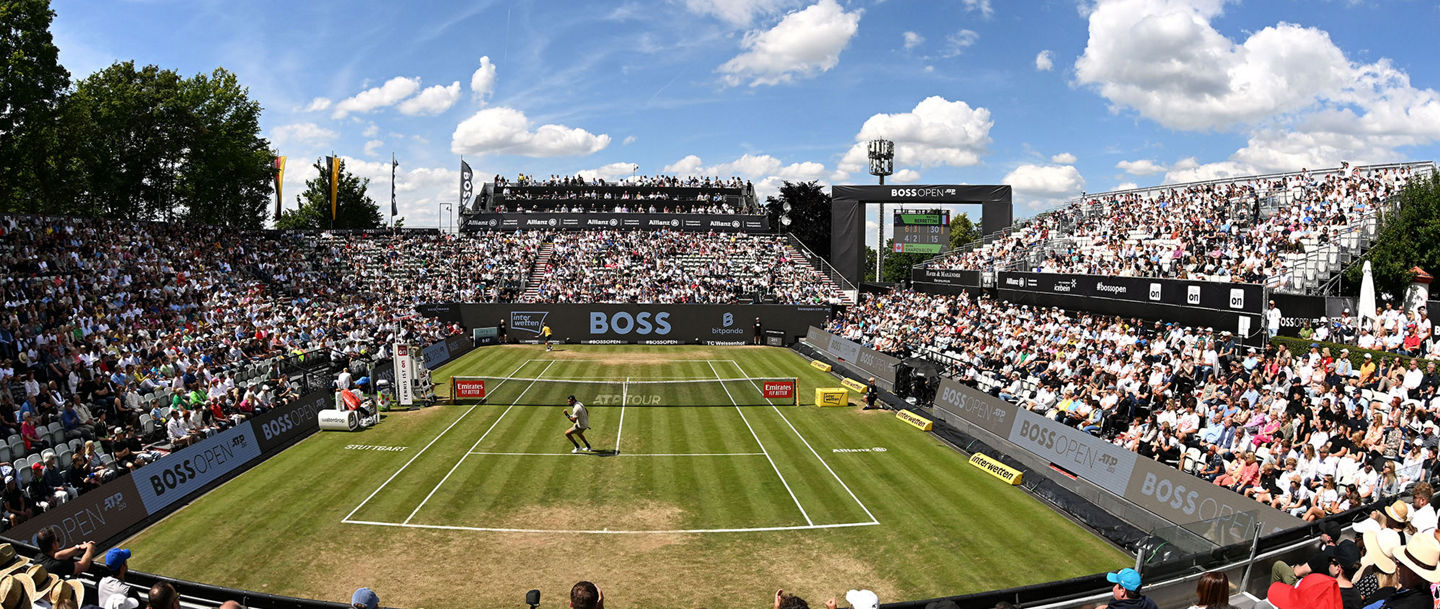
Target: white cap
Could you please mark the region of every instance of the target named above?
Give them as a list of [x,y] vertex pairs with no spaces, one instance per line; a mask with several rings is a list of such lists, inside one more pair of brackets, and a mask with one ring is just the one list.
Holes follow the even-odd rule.
[[853,609],[877,609],[878,605],[878,596],[873,592],[869,590],[852,590],[847,591],[845,597],[846,601],[851,605]]

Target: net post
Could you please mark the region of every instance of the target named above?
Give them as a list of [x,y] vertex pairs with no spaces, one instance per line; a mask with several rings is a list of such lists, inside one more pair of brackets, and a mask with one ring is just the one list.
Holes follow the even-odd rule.
[[792,382],[793,386],[792,393],[792,406],[799,406],[798,400],[800,392],[799,387],[798,381],[798,377],[791,377]]
[[450,400],[449,400],[452,405],[457,404],[458,402],[456,386],[457,386],[456,380],[453,375],[449,380]]

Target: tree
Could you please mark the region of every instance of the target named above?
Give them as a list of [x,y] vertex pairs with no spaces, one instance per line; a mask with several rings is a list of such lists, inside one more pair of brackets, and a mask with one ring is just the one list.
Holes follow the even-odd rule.
[[345,170],[345,163],[341,159],[337,197],[337,209],[336,216],[332,223],[329,181],[330,169],[324,158],[319,158],[313,166],[318,172],[317,177],[306,181],[306,190],[296,197],[299,209],[285,211],[275,225],[280,229],[363,229],[381,227],[381,216],[378,204],[367,195],[369,179],[356,176]]
[[[1388,219],[1376,242],[1367,255],[1372,264],[1372,273],[1377,294],[1389,293],[1400,299],[1413,276],[1410,270],[1417,266],[1433,274],[1440,270],[1440,174],[1433,174],[1426,178],[1413,180],[1399,194],[1400,210]],[[1363,274],[1363,264],[1355,264],[1345,274],[1345,284],[1352,293],[1358,293]]]
[[57,153],[63,149],[55,145],[54,132],[60,111],[60,103],[70,84],[70,73],[58,63],[58,52],[49,29],[54,16],[48,0],[7,0],[0,4],[0,177],[0,209],[25,212],[46,211],[52,213],[64,199],[53,194],[51,187],[63,178]]
[[273,187],[273,155],[268,141],[259,136],[261,105],[248,97],[248,89],[240,85],[234,74],[220,67],[209,75],[199,74],[183,82],[180,91],[182,106],[187,110],[184,146],[186,157],[177,177],[177,194],[186,206],[185,219],[191,222],[251,229],[261,228],[266,217]]
[[968,217],[968,213],[962,213],[952,217],[950,224],[950,235],[949,250],[955,250],[980,239],[980,228]]
[[[813,252],[822,258],[830,259],[831,213],[831,197],[816,181],[796,182],[784,181],[777,196],[768,196],[765,205],[770,224],[778,230],[787,231],[794,235]],[[778,223],[783,211],[783,205],[787,201],[792,207],[788,214],[792,221],[788,228]]]

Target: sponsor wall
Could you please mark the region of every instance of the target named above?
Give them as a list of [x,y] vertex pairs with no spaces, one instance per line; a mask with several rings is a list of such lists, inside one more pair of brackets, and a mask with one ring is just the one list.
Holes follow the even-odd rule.
[[1041,416],[947,378],[943,379],[935,401],[935,414],[945,421],[959,420],[990,433],[1009,450],[1026,451],[1155,515],[1177,525],[1185,525],[1204,520],[1217,520],[1213,528],[1228,539],[1244,539],[1257,521],[1263,526],[1262,534],[1303,526],[1304,522],[1286,513],[1266,507],[1250,499],[1139,455],[1086,433]]
[[[507,336],[511,342],[539,341],[542,328],[549,325],[556,341],[604,344],[627,343],[652,344],[684,344],[691,343],[748,344],[753,342],[755,318],[760,318],[763,330],[782,330],[790,340],[799,339],[810,326],[823,324],[829,313],[829,306],[765,305],[603,304],[576,304],[500,303],[494,304],[442,304],[441,315],[458,315],[464,327],[491,327],[503,319],[507,326]],[[421,314],[428,314],[433,308],[420,307]]]
[[594,213],[478,213],[465,216],[461,229],[468,232],[491,230],[502,231],[527,229],[546,230],[636,229],[641,230],[719,231],[757,233],[770,232],[768,217],[762,215],[689,214]]
[[41,528],[52,527],[59,533],[61,547],[92,539],[106,547],[119,540],[133,527],[149,519],[157,519],[179,502],[197,495],[213,483],[269,458],[293,442],[318,430],[316,413],[334,399],[328,389],[306,395],[285,407],[273,410],[122,476],[3,533],[9,539],[30,543]]
[[813,327],[809,327],[805,342],[820,351],[849,371],[863,379],[872,376],[887,390],[893,387],[895,379],[895,367],[901,362],[896,358],[861,346],[857,343]]
[[1262,313],[1266,304],[1264,286],[1259,284],[1242,284],[1166,279],[1045,273],[999,272],[995,287],[1005,289],[1153,303],[1238,312],[1258,315]]
[[980,271],[972,270],[947,270],[913,267],[911,274],[911,280],[915,282],[930,283],[951,286],[977,288],[981,287],[982,280]]

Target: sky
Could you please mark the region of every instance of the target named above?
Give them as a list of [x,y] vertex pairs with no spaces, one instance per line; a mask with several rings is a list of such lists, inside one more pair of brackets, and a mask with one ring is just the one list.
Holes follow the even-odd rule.
[[[461,156],[481,178],[527,174],[742,176],[770,195],[786,180],[871,185],[862,142],[879,137],[896,141],[895,173],[887,184],[1013,184],[1016,218],[1027,217],[1087,192],[1354,163],[1440,160],[1440,65],[1434,54],[1440,14],[1437,0],[642,0],[582,2],[548,0],[239,2],[204,0],[62,0],[52,27],[62,63],[77,79],[124,59],[193,75],[221,67],[233,71],[263,108],[262,133],[287,161],[285,207],[292,209],[316,158],[334,152],[357,174],[371,178],[371,196],[383,205],[389,199],[391,154],[398,160],[396,196],[406,226],[436,226],[439,204],[457,201]],[[979,207],[956,207],[978,217]]]

